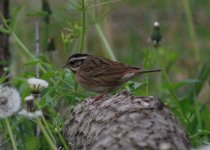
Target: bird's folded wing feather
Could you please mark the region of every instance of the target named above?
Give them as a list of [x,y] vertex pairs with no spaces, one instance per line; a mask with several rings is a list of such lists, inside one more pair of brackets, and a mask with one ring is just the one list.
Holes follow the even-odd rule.
[[126,72],[134,68],[124,64],[112,61],[102,58],[98,59],[91,59],[86,61],[84,66],[86,66],[86,68],[83,68],[84,72],[85,70],[87,75],[92,77],[105,76],[113,76],[121,74],[123,75]]

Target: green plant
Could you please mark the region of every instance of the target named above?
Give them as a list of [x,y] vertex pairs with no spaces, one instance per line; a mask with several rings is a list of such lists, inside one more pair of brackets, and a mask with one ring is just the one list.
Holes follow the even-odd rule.
[[[131,81],[122,88],[129,90],[136,95],[147,96],[153,95],[159,97],[167,105],[171,108],[187,130],[190,138],[194,146],[199,146],[210,141],[210,118],[209,101],[203,93],[208,93],[209,87],[208,83],[210,71],[209,60],[209,48],[204,44],[208,42],[210,33],[208,24],[203,17],[195,18],[193,17],[209,11],[209,8],[199,1],[192,1],[183,0],[183,5],[175,5],[171,7],[168,1],[154,2],[155,5],[151,5],[151,2],[145,0],[141,1],[136,0],[126,1],[92,1],[76,0],[68,1],[61,5],[56,1],[49,1],[51,8],[50,22],[44,28],[40,22],[40,49],[45,49],[47,38],[51,38],[55,39],[55,47],[56,51],[50,52],[44,50],[37,56],[33,50],[35,46],[35,39],[34,24],[29,24],[29,19],[34,20],[40,20],[46,17],[46,14],[36,8],[29,11],[25,6],[15,9],[15,2],[11,7],[11,20],[6,20],[1,16],[5,27],[0,26],[0,32],[11,35],[11,49],[12,55],[11,65],[7,71],[13,74],[11,80],[6,84],[5,76],[0,77],[0,81],[1,85],[9,84],[16,87],[21,94],[22,99],[29,95],[31,91],[28,89],[27,78],[36,77],[35,68],[38,65],[40,69],[40,78],[49,82],[49,87],[41,92],[41,99],[36,104],[39,109],[44,113],[43,117],[34,119],[29,119],[16,114],[4,121],[0,119],[0,145],[13,145],[13,149],[47,149],[55,149],[60,147],[69,148],[62,131],[67,120],[67,114],[71,112],[75,106],[86,98],[96,95],[81,88],[77,85],[74,75],[68,70],[66,70],[61,67],[72,53],[81,52],[104,54],[111,59],[121,61],[135,66],[143,66],[146,68],[159,68],[164,69],[162,73],[148,75],[137,78]],[[149,19],[156,15],[160,17],[160,25],[163,41],[160,46],[155,50],[150,43],[146,43],[151,31],[153,22]],[[112,29],[110,34],[104,27],[103,19],[110,14],[108,20],[112,23],[107,27]],[[38,138],[34,130],[38,124],[43,134]],[[179,11],[185,13],[186,19],[179,16],[179,14],[174,15],[174,7]],[[182,27],[186,25],[189,32],[189,39]],[[193,12],[193,6],[198,6],[199,11]],[[111,35],[113,39],[107,39],[107,34]],[[29,2],[25,5],[34,5],[34,2]],[[112,45],[107,41],[112,40]],[[199,29],[198,23],[203,29]],[[121,10],[126,10],[126,13]],[[162,18],[161,15],[166,16]]]

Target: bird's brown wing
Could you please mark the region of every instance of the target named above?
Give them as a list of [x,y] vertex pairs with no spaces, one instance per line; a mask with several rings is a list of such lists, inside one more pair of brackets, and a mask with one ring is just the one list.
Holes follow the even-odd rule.
[[[82,64],[77,72],[77,78],[79,83],[84,87],[85,87],[90,90],[99,92],[103,92],[111,90],[117,88],[130,79],[131,79],[134,73],[130,74],[130,75],[126,73],[130,71],[135,68],[130,67],[127,65],[102,58],[99,57],[89,56]],[[128,77],[124,78],[124,75]]]
[[85,61],[81,69],[82,70],[86,72],[84,73],[88,76],[93,77],[98,77],[117,76],[120,78],[120,75],[123,76],[123,74],[129,71],[132,67],[129,66],[121,63],[110,60],[104,58],[96,57],[91,56]]

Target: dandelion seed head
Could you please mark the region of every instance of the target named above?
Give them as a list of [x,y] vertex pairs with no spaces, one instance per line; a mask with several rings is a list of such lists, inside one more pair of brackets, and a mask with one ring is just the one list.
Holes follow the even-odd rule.
[[49,85],[47,81],[41,79],[35,78],[29,78],[27,81],[29,85],[31,93],[34,94],[38,94],[39,93],[44,89],[48,87],[48,85]]
[[159,26],[159,22],[155,21],[154,24],[155,27],[158,27]]
[[0,105],[6,105],[8,101],[7,98],[2,96],[1,98],[0,96]]
[[42,115],[42,111],[41,110],[37,110],[33,112],[27,111],[26,109],[22,109],[18,114],[27,118],[32,119],[37,117],[41,117]]
[[21,98],[19,93],[15,88],[7,87],[0,86],[0,118],[4,118],[12,115],[17,112],[20,108],[21,102]]
[[30,95],[30,96],[25,97],[25,101],[31,101],[35,99],[34,96]]

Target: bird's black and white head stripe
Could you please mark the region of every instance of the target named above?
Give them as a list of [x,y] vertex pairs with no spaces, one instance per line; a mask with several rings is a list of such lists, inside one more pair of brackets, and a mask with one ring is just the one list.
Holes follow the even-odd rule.
[[90,56],[87,54],[73,54],[73,55],[69,57],[68,61],[69,63],[73,63],[79,60],[84,60],[88,57],[86,56]]
[[79,68],[80,66],[89,55],[87,54],[82,54],[76,53],[78,54],[72,54],[74,55],[70,56],[67,62],[67,64],[73,72],[76,72]]

